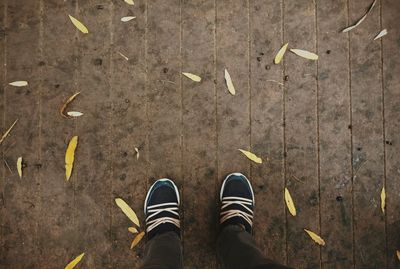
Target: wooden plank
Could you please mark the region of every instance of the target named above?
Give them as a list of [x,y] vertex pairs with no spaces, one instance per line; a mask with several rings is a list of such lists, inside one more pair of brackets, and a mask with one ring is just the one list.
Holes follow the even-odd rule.
[[[317,116],[317,87],[316,78],[317,66],[316,62],[299,57],[289,52],[285,59],[285,74],[287,82],[285,84],[285,146],[287,155],[285,165],[286,185],[292,195],[299,214],[295,218],[287,211],[287,251],[288,265],[295,268],[320,268],[320,249],[308,236],[302,229],[306,228],[320,234],[319,211],[319,194]],[[284,1],[284,36],[291,48],[297,48],[315,52],[316,48],[315,21],[315,9],[314,2],[309,0],[302,0],[298,1]],[[309,258],[304,259],[305,255]]]
[[[385,218],[380,207],[380,195],[384,182],[384,161],[382,117],[382,108],[381,55],[381,47],[379,42],[373,42],[374,34],[380,31],[379,26],[380,18],[379,14],[380,4],[378,3],[361,26],[350,32],[351,91],[352,105],[353,168],[354,232],[355,268],[386,268]],[[357,21],[367,10],[366,1],[357,0],[349,2],[349,22]]]
[[318,52],[320,56],[318,63],[318,84],[319,88],[318,95],[319,135],[321,203],[321,234],[327,243],[325,247],[321,248],[322,254],[322,267],[337,268],[351,268],[353,263],[352,180],[351,153],[350,98],[349,71],[349,58],[348,35],[338,32],[338,25],[347,25],[347,1],[326,2],[317,5],[317,10]]
[[[20,1],[6,1],[6,32],[7,37],[6,46],[6,65],[2,67],[7,69],[4,84],[14,81],[25,80],[30,84],[26,87],[16,88],[8,85],[5,87],[4,100],[8,105],[4,107],[6,130],[18,118],[18,122],[1,146],[4,153],[4,157],[12,172],[6,170],[2,197],[5,213],[1,220],[4,231],[4,261],[1,265],[10,268],[23,268],[28,267],[33,268],[38,267],[38,244],[37,235],[39,204],[38,194],[39,188],[38,170],[36,165],[39,160],[39,132],[40,122],[39,105],[40,91],[39,44],[40,16],[39,1],[33,1],[24,3]],[[23,178],[19,178],[16,167],[16,161],[21,155],[24,161]],[[29,48],[25,44],[30,44]]]
[[400,71],[399,60],[400,62],[400,55],[394,52],[400,48],[399,38],[400,34],[400,30],[397,26],[399,22],[400,5],[397,1],[389,0],[381,1],[382,5],[381,16],[381,29],[388,28],[388,35],[381,40],[375,42],[382,42],[383,83],[384,105],[384,111],[386,162],[386,190],[387,200],[386,204],[387,224],[387,250],[388,268],[397,268],[399,265],[399,260],[396,255],[396,250],[400,250],[400,213],[398,209],[400,202],[400,197],[399,193],[400,187],[399,180],[400,162],[399,158],[400,146],[400,136],[399,132],[400,128],[400,100],[399,95],[400,79],[398,75]]
[[69,140],[74,134],[74,121],[65,119],[59,114],[59,110],[64,101],[78,90],[75,86],[76,75],[75,77],[76,62],[78,58],[75,39],[77,31],[70,21],[68,14],[74,14],[75,2],[66,2],[62,4],[58,0],[42,1],[43,9],[43,50],[43,67],[42,78],[43,82],[41,101],[43,105],[41,113],[41,142],[40,149],[42,157],[41,166],[41,193],[40,224],[38,232],[40,250],[40,268],[62,268],[71,260],[84,250],[75,248],[80,240],[81,232],[76,229],[74,215],[73,216],[75,199],[74,195],[73,182],[65,182],[65,153]]
[[284,177],[283,155],[284,151],[283,142],[283,65],[273,65],[273,59],[281,46],[286,42],[283,40],[281,2],[272,0],[264,1],[251,1],[250,9],[251,45],[250,49],[251,83],[251,137],[252,147],[264,156],[265,165],[252,165],[251,175],[257,203],[255,214],[255,223],[256,239],[261,249],[265,251],[265,256],[282,264],[286,262],[286,251],[285,206],[283,198],[283,191],[285,182]]
[[[4,235],[5,231],[3,221],[1,221],[5,219],[6,210],[4,204],[4,193],[6,166],[3,161],[4,155],[4,147],[0,146],[1,153],[0,168],[0,230],[0,249],[3,251],[0,251],[0,264],[5,264],[5,247]],[[7,16],[6,11],[6,1],[2,1],[0,4],[1,23],[0,30],[0,64],[4,67],[6,66],[6,20]],[[3,68],[0,75],[0,118],[0,130],[1,136],[6,129],[5,114],[5,110],[6,102],[5,97],[6,73],[7,69]]]
[[110,81],[109,83],[110,73],[111,18],[112,4],[102,2],[98,3],[83,1],[79,3],[79,8],[76,12],[77,19],[81,20],[89,29],[89,34],[78,33],[78,45],[80,57],[77,78],[77,86],[81,93],[75,104],[77,109],[82,111],[85,115],[76,120],[76,126],[75,135],[79,135],[79,143],[75,163],[75,169],[70,181],[74,184],[75,202],[74,216],[80,236],[79,252],[87,252],[85,259],[86,266],[90,268],[99,268],[112,267],[110,259],[110,222],[111,214],[110,209],[112,201],[110,196],[111,182],[111,141],[110,137],[111,129]]
[[185,179],[183,193],[185,200],[183,205],[185,218],[184,243],[184,263],[186,268],[216,268],[215,246],[216,228],[217,195],[215,189],[215,183],[217,179],[216,162],[216,138],[214,72],[214,39],[215,17],[214,1],[195,0],[182,2],[182,71],[197,74],[203,79],[199,84],[182,76],[183,130],[183,178]]
[[[112,243],[111,255],[112,267],[117,268],[138,268],[142,256],[145,240],[132,251],[130,245],[134,236],[127,231],[128,226],[134,226],[131,222],[114,203],[115,197],[120,197],[126,201],[137,214],[142,226],[140,230],[144,230],[143,202],[147,191],[147,178],[148,156],[147,133],[148,124],[146,112],[146,77],[145,47],[146,29],[146,1],[136,1],[135,6],[131,7],[122,1],[114,2],[113,28],[113,40],[114,46],[112,54],[111,96],[113,110],[112,119],[112,131],[111,135],[112,143],[112,225],[111,229]],[[137,16],[134,20],[123,24],[120,19],[125,16]],[[135,151],[135,147],[139,148],[139,157]],[[123,58],[119,53],[125,55],[128,59]]]

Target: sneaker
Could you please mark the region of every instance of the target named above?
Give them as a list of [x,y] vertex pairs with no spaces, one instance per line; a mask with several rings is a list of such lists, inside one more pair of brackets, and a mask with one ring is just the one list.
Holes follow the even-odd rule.
[[146,231],[148,240],[152,239],[156,235],[172,231],[176,233],[180,236],[180,220],[179,211],[180,199],[178,189],[172,180],[168,179],[159,179],[151,186],[146,196],[144,207],[144,211],[146,218]]
[[238,225],[243,227],[248,233],[252,233],[253,208],[255,203],[254,195],[253,190],[249,181],[243,174],[239,173],[232,173],[226,177],[222,185],[220,193],[221,208],[220,213],[220,224],[221,228],[222,228],[228,225]]

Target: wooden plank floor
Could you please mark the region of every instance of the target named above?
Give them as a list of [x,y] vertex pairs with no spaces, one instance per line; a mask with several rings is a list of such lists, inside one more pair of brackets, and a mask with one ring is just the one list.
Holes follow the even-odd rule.
[[[169,177],[176,181],[181,191],[184,262],[186,268],[218,268],[215,253],[218,193],[221,181],[228,173],[239,171],[249,176],[256,194],[255,238],[267,257],[296,268],[400,268],[396,250],[400,250],[400,131],[400,16],[400,3],[396,0],[378,0],[364,22],[348,33],[339,32],[361,18],[372,4],[372,0],[313,1],[309,0],[222,0],[136,0],[132,7],[121,0],[115,1],[2,0],[0,4],[0,132],[1,136],[17,118],[17,123],[1,145],[0,186],[0,268],[61,268],[82,252],[87,253],[78,268],[136,268],[142,260],[145,240],[133,250],[128,249],[133,236],[126,230],[131,224],[114,203],[114,198],[121,197],[133,208],[144,224],[143,202],[148,186],[158,178]],[[68,141],[75,135],[79,136],[75,167],[70,182],[65,182],[64,157]],[[319,54],[319,61],[310,61],[287,52],[282,63],[276,66],[272,59],[285,42],[292,48],[304,49]],[[81,118],[67,119],[61,117],[58,110],[67,98],[77,91],[82,92],[70,107],[85,114]],[[285,187],[291,193],[297,208],[297,216],[293,217],[287,209],[284,200]],[[264,159],[263,165],[252,163],[239,152],[238,148],[250,150]],[[68,13],[81,21],[90,29],[88,34],[81,33],[69,22]],[[302,229],[309,229],[321,235],[326,242],[325,246],[316,245]],[[229,71],[237,92],[235,96],[228,93],[224,78],[224,69]],[[203,77],[199,84],[183,76],[181,72],[190,72]],[[23,178],[18,177],[16,161],[19,156],[23,157]],[[383,186],[386,190],[386,211],[382,213],[380,196]],[[27,80],[28,87],[12,87],[9,82]],[[374,42],[374,37],[385,27],[389,34]],[[133,20],[125,23],[120,20],[123,16],[136,16]]]

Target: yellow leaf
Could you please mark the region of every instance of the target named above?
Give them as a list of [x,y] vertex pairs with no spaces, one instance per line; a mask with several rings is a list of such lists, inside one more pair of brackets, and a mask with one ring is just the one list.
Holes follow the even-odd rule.
[[72,173],[73,168],[75,151],[78,143],[78,136],[74,136],[70,141],[66,151],[65,160],[66,178],[67,182],[69,180]]
[[122,17],[121,20],[123,22],[127,22],[132,20],[136,18],[135,16],[125,16],[127,17]]
[[318,244],[323,246],[325,245],[325,241],[318,235],[311,231],[306,229],[303,230],[311,237],[312,241],[313,240]]
[[235,89],[231,79],[231,77],[226,68],[225,70],[225,78],[226,84],[228,88],[228,91],[233,95],[235,95]]
[[286,187],[285,190],[285,199],[287,207],[292,216],[296,216],[296,209],[293,201],[289,191]]
[[398,250],[396,250],[396,254],[399,261],[400,259],[400,251]]
[[283,45],[276,55],[274,61],[275,64],[279,64],[281,61],[287,49],[288,45],[288,43],[284,44],[286,45]]
[[82,112],[74,111],[68,111],[67,114],[68,116],[75,117],[79,117],[83,115],[83,114]]
[[82,253],[69,263],[65,268],[66,269],[72,269],[80,262],[83,257],[85,253]]
[[136,214],[135,213],[131,208],[125,201],[120,198],[116,198],[115,201],[116,203],[127,217],[135,224],[139,227],[140,227],[139,219],[138,219]]
[[18,157],[17,162],[17,170],[20,178],[22,178],[22,157]]
[[374,1],[364,16],[360,18],[357,22],[357,23],[342,30],[343,33],[348,32],[352,30],[358,26],[364,21],[367,16],[372,10],[376,3],[376,0],[374,0]]
[[69,15],[70,20],[71,20],[75,27],[83,33],[87,33],[89,32],[85,25],[80,22],[80,21],[73,17],[74,16]]
[[240,149],[237,149],[240,151],[249,159],[256,163],[260,164],[262,163],[262,159],[258,157],[254,154],[248,151]]
[[131,244],[130,249],[132,249],[141,241],[145,234],[145,232],[143,231],[137,235],[134,239]]
[[318,60],[318,55],[315,54],[311,52],[305,50],[297,49],[290,49],[290,51],[301,57],[311,60]]
[[385,188],[383,187],[381,191],[381,209],[384,214],[385,212],[385,203],[386,197]]
[[14,121],[14,122],[8,130],[4,133],[0,139],[0,146],[4,140],[9,134],[16,123],[17,123],[18,119]]
[[138,230],[134,227],[128,227],[128,231],[133,234],[139,233],[138,232]]
[[23,87],[28,85],[28,82],[26,81],[16,81],[9,83],[9,85],[17,87]]
[[132,5],[134,5],[134,1],[132,0],[124,0],[127,4]]
[[183,75],[196,82],[200,82],[201,81],[201,77],[198,76],[194,74],[185,72],[182,72]]
[[74,94],[67,99],[61,107],[60,109],[60,113],[63,117],[67,118],[71,118],[71,116],[67,114],[66,116],[65,111],[67,107],[80,93],[81,92],[78,92]]

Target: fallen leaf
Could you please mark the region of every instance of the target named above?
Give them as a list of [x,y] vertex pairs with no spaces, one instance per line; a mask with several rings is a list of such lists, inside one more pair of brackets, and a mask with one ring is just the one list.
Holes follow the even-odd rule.
[[81,93],[79,92],[77,92],[67,99],[67,101],[62,105],[60,109],[60,113],[63,117],[67,118],[71,118],[71,116],[66,114],[65,115],[65,111],[67,107],[76,97],[77,96]]
[[133,234],[139,233],[138,232],[138,230],[134,227],[128,227],[128,231]]
[[140,227],[139,219],[138,219],[136,214],[135,213],[131,208],[125,201],[120,198],[116,198],[115,201],[118,206],[129,219],[135,224],[139,227]]
[[318,55],[315,54],[311,52],[305,50],[297,49],[290,49],[290,51],[301,57],[311,60],[318,60]]
[[399,261],[400,261],[400,251],[398,250],[396,250],[396,254]]
[[256,163],[260,164],[262,163],[262,159],[258,157],[254,154],[248,151],[240,149],[237,149],[240,151],[249,159]]
[[65,164],[66,174],[66,178],[67,182],[69,180],[72,173],[75,155],[75,151],[78,143],[78,136],[74,136],[70,141],[67,148],[65,156]]
[[89,33],[89,32],[86,26],[80,22],[80,21],[73,17],[74,16],[69,15],[70,20],[71,20],[75,27],[83,33]]
[[311,237],[312,241],[313,240],[318,244],[323,246],[325,245],[325,241],[318,235],[311,231],[306,229],[303,230]]
[[139,150],[136,146],[134,149],[135,149],[137,160],[139,159]]
[[68,264],[65,268],[66,269],[73,269],[81,260],[85,254],[86,253],[82,253],[69,263]]
[[124,0],[127,4],[132,5],[134,5],[134,1],[132,0]]
[[118,52],[120,56],[122,56],[127,62],[129,59],[129,58],[120,52]]
[[279,64],[281,61],[287,49],[288,45],[288,43],[286,43],[286,44],[282,46],[276,55],[274,61],[275,64]]
[[376,40],[386,35],[387,35],[388,31],[387,33],[387,29],[384,29],[378,33],[378,35],[373,39]]
[[183,75],[196,82],[200,82],[201,81],[201,77],[198,76],[194,74],[185,72],[182,72]]
[[82,112],[74,111],[68,111],[67,114],[68,116],[75,117],[79,117],[83,115],[83,114]]
[[20,178],[22,178],[22,157],[18,157],[17,162],[17,170]]
[[132,249],[141,241],[145,234],[145,232],[143,231],[137,235],[134,239],[131,244],[130,249]]
[[136,18],[135,16],[125,16],[127,17],[122,17],[121,20],[123,22],[128,22]]
[[228,88],[228,91],[233,95],[235,95],[235,89],[231,79],[231,77],[226,68],[225,70],[225,76],[226,84]]
[[289,191],[286,187],[285,190],[285,199],[287,207],[292,216],[296,216],[296,209],[293,201]]
[[28,85],[28,82],[26,81],[16,81],[9,83],[9,85],[17,87],[23,87]]
[[385,188],[383,187],[381,191],[381,207],[382,213],[385,213],[385,203],[386,197]]
[[374,1],[364,16],[360,18],[357,22],[357,23],[342,30],[343,34],[344,33],[348,32],[352,30],[358,26],[364,21],[367,16],[372,10],[376,3],[376,0],[374,0]]
[[2,136],[0,140],[0,146],[4,140],[9,134],[16,123],[17,123],[18,119],[16,120],[15,120],[13,124],[11,126]]

